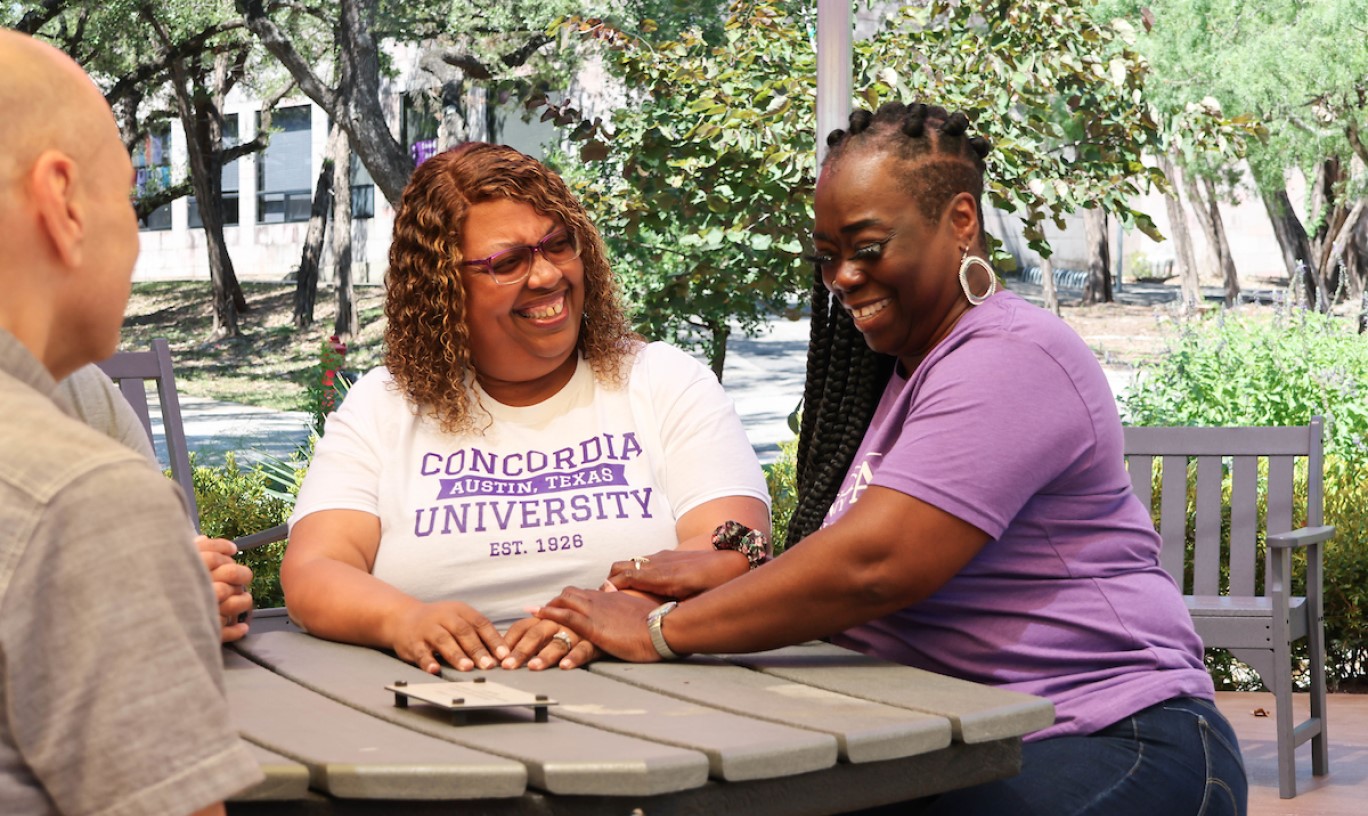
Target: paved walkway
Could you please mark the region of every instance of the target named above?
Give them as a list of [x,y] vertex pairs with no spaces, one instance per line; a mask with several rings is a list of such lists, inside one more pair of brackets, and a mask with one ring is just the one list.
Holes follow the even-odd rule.
[[[289,412],[181,395],[180,399],[183,423],[189,450],[195,454],[198,463],[210,465],[222,464],[227,453],[233,451],[239,464],[247,465],[265,458],[288,459],[308,437],[310,417],[306,412]],[[166,463],[163,430],[159,410],[152,408],[154,446],[164,467]],[[156,394],[149,393],[149,401],[155,402]]]
[[[759,338],[734,337],[730,343],[722,382],[735,403],[743,423],[762,464],[776,460],[780,444],[794,436],[788,425],[788,416],[797,408],[802,394],[809,326],[806,319],[795,321],[779,319]],[[308,415],[302,412],[285,412],[182,396],[182,412],[189,447],[203,464],[220,464],[228,451],[236,452],[239,463],[248,464],[265,456],[287,459],[308,436]],[[1129,369],[1104,369],[1115,393],[1121,393],[1132,375]],[[163,450],[159,420],[153,420],[158,450]]]
[[[794,435],[788,424],[789,415],[798,407],[802,397],[810,323],[806,318],[798,321],[779,320],[771,324],[767,332],[758,338],[734,337],[730,343],[723,376],[724,387],[735,403],[747,433],[762,463],[770,463],[778,456],[780,443],[789,440]],[[1134,374],[1130,368],[1103,366],[1114,395],[1119,396],[1128,386]]]

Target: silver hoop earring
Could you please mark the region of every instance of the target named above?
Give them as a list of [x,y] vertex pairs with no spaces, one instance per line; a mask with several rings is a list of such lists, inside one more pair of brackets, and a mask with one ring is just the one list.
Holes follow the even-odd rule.
[[[967,248],[964,251],[959,269],[959,280],[966,299],[974,306],[980,305],[996,292],[996,275],[990,264],[982,258],[969,254]],[[976,265],[981,267],[988,273],[989,285],[985,294],[977,296],[972,293],[968,279],[968,274],[971,268]]]

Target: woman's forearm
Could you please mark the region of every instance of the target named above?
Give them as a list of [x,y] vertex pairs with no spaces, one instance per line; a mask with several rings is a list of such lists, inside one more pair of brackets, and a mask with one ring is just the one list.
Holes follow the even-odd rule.
[[953,516],[895,491],[869,488],[858,506],[837,524],[817,532],[775,561],[683,603],[666,617],[661,629],[669,646],[676,652],[726,653],[763,650],[828,636],[858,624],[881,617],[930,596],[964,566],[987,541],[987,535]]
[[303,563],[282,566],[281,576],[290,617],[309,632],[319,637],[371,646],[388,647],[392,646],[389,626],[403,610],[420,602],[370,574],[351,565],[324,557],[315,557]]
[[852,625],[886,614],[905,605],[900,602],[878,604],[857,586],[858,578],[849,572],[837,576],[829,565],[815,570],[814,559],[800,557],[800,551],[793,551],[774,561],[685,602],[667,616],[661,629],[671,649],[680,653],[719,653],[760,651],[828,636]]

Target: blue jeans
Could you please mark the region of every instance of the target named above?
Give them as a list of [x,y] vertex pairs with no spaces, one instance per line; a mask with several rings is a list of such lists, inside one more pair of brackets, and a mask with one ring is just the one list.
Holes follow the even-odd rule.
[[1192,697],[1178,697],[1156,704],[1088,736],[1060,737],[1023,745],[1023,766],[1020,775],[943,795],[930,803],[926,813],[948,816],[974,814],[1140,816],[1245,816],[1247,803],[1247,780],[1236,734],[1212,702]]

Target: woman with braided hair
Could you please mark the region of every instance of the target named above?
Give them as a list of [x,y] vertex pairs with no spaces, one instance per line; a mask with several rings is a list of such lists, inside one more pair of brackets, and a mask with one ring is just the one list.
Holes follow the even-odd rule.
[[537,614],[573,629],[606,651],[628,660],[651,661],[693,652],[723,653],[762,650],[820,638],[903,664],[1048,698],[1055,705],[1056,722],[1024,739],[1022,772],[1016,777],[944,795],[927,812],[951,814],[1243,814],[1247,786],[1236,736],[1213,704],[1213,687],[1179,589],[1158,563],[1159,540],[1124,471],[1120,420],[1105,377],[1087,345],[1058,318],[998,288],[986,255],[980,206],[988,142],[968,133],[968,118],[933,106],[892,104],[852,114],[848,129],[832,133],[815,198],[813,324],[799,453],[799,499],[784,556],[720,585],[707,584],[694,568],[709,555],[676,554],[614,571],[612,584],[684,599],[659,607],[621,593],[568,590]]

